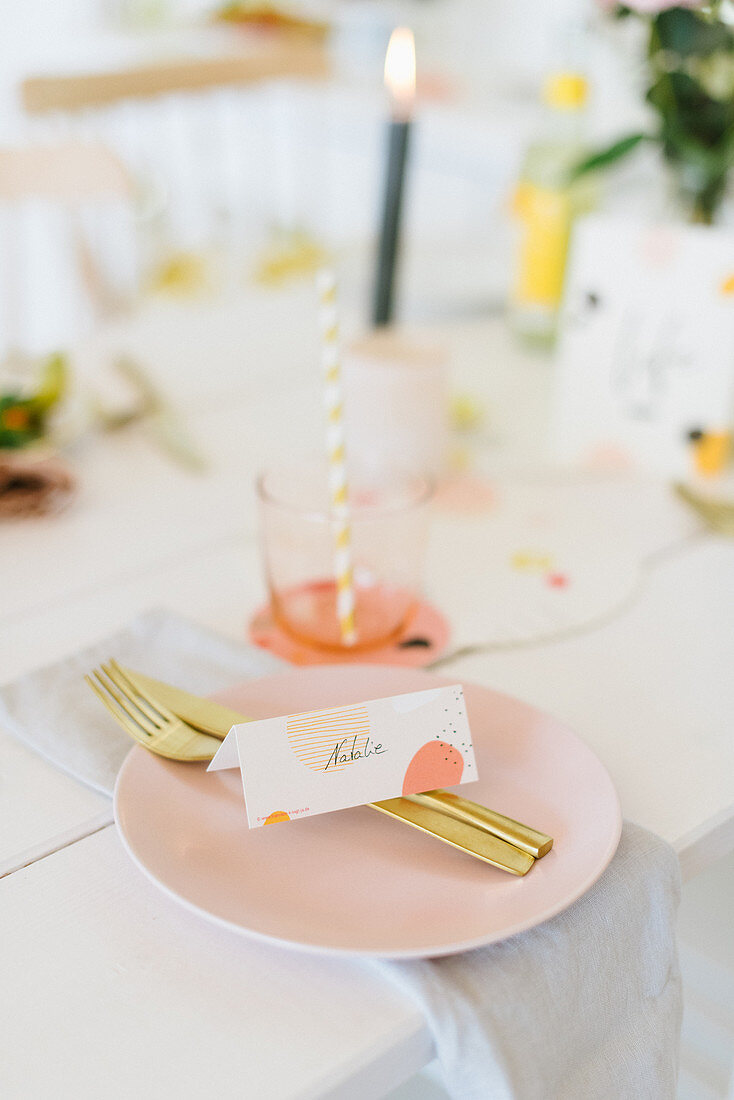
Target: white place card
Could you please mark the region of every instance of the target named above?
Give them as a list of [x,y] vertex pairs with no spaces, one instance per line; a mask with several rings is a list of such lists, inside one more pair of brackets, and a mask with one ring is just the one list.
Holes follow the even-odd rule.
[[478,776],[462,688],[456,685],[359,703],[348,706],[251,722],[233,727],[210,764],[208,771],[240,767],[250,828],[475,780]]
[[563,309],[557,359],[556,400],[552,431],[552,453],[560,462],[609,467],[641,467],[673,478],[704,471],[713,454],[725,457],[734,409],[734,233],[703,226],[671,225],[650,226],[596,216],[581,220],[575,230]]

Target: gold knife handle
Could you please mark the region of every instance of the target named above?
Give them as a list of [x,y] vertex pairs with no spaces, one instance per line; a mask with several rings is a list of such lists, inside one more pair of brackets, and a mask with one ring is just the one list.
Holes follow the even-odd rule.
[[447,791],[434,790],[419,794],[409,795],[410,799],[423,806],[449,814],[458,820],[485,830],[538,859],[547,854],[553,846],[553,838],[548,835],[496,812],[479,804]]
[[373,808],[387,815],[400,820],[464,852],[512,874],[523,877],[536,862],[531,855],[479,828],[440,811],[404,798],[395,798],[368,804]]

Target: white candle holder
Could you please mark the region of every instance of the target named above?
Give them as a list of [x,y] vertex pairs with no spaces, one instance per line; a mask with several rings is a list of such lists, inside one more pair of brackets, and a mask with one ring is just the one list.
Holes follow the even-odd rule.
[[350,466],[367,476],[385,478],[395,471],[439,479],[446,473],[448,442],[447,357],[443,348],[418,343],[385,328],[346,348],[343,360],[342,372],[345,402],[345,428]]

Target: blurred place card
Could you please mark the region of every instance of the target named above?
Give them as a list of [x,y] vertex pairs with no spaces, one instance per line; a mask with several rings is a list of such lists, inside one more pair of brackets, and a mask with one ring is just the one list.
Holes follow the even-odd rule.
[[734,234],[707,227],[676,225],[648,226],[594,216],[579,223],[575,231],[563,309],[557,361],[556,397],[551,440],[553,456],[561,462],[607,467],[637,466],[668,476],[718,472],[727,459],[734,402]]
[[246,723],[233,727],[208,767],[209,771],[240,767],[250,828],[471,781],[478,777],[462,688],[457,685],[385,698],[348,706]]

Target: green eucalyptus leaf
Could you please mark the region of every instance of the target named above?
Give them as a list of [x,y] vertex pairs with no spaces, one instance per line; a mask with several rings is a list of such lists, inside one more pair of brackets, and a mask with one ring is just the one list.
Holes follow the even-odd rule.
[[643,141],[648,139],[648,135],[641,133],[636,133],[618,140],[606,148],[595,151],[577,164],[571,170],[570,176],[571,182],[591,172],[604,169],[628,155]]
[[658,76],[647,92],[645,98],[662,116],[670,112],[675,112],[677,108],[677,101],[673,83],[671,79],[671,74],[665,73]]
[[674,72],[660,76],[648,91],[646,99],[661,115],[663,134],[664,139],[668,132],[674,130],[684,132],[705,146],[716,147],[726,140],[734,128],[734,102],[713,99],[699,82],[688,73]]
[[723,49],[731,49],[734,42],[734,36],[731,31],[723,22],[709,21],[693,9],[677,7],[673,7],[658,14],[653,21],[657,40],[661,49],[668,50],[684,58],[693,55],[704,56]]

